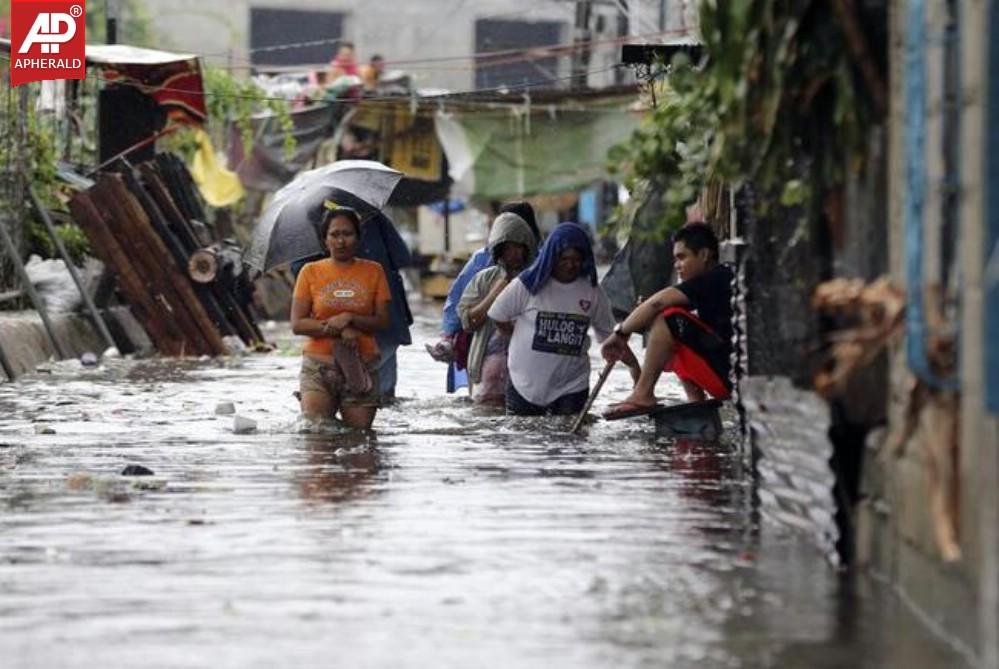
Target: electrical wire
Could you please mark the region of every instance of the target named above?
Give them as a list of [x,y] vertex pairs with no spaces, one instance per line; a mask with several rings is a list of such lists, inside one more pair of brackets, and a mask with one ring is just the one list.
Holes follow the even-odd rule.
[[[567,75],[517,84],[503,85],[490,88],[448,92],[422,96],[415,98],[416,103],[448,103],[475,102],[482,104],[499,106],[504,103],[493,100],[474,100],[474,96],[481,96],[496,93],[504,94],[516,91],[529,91],[560,82],[614,70],[622,66],[617,64]],[[102,82],[135,87],[144,93],[153,90],[182,93],[204,98],[227,99],[240,99],[263,102],[271,101],[289,103],[300,101],[299,97],[290,98],[278,96],[225,94],[177,88],[152,86],[140,82],[108,77],[99,72],[92,74],[88,73],[85,78]],[[382,103],[398,104],[413,99],[402,96],[384,96],[355,99],[343,98],[327,103],[344,105]],[[505,103],[511,106],[523,107],[523,103]],[[0,54],[0,58],[10,59],[10,54]],[[545,110],[549,109],[549,105],[542,105]]]
[[[385,60],[386,65],[410,69],[415,65],[432,64],[459,61],[473,61],[471,68],[497,66],[525,60],[541,59],[608,46],[616,46],[635,40],[689,36],[688,29],[673,29],[635,35],[618,36],[611,38],[583,40],[566,43],[515,48],[490,51],[482,51],[459,55],[409,59]],[[346,41],[339,38],[332,38],[249,49],[250,53],[291,49]],[[228,65],[212,65],[223,69],[254,69],[268,66],[248,59],[232,59]],[[202,58],[227,54],[196,54]]]
[[[247,53],[258,53],[285,50],[310,46],[319,46],[353,41],[343,36],[335,38],[328,38],[292,43],[277,44],[247,49]],[[499,19],[531,13],[538,10],[537,5],[529,8],[487,15],[475,16],[475,20],[486,20]],[[215,53],[200,54],[205,57],[222,57],[229,56],[230,52],[215,52]],[[466,4],[466,0],[459,0],[458,8]],[[447,14],[454,14],[455,10],[450,10]]]

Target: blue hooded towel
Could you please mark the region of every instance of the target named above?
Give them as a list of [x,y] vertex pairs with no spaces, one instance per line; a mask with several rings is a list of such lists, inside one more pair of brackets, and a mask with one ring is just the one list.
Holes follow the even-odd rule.
[[559,255],[567,249],[574,248],[582,254],[581,276],[588,276],[592,286],[597,286],[597,270],[590,240],[586,230],[577,223],[566,222],[557,225],[545,241],[534,262],[517,277],[533,296],[548,282],[556,265]]

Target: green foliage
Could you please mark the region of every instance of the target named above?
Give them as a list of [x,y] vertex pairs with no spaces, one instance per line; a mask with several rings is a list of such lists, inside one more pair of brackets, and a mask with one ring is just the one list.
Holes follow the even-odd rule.
[[[117,43],[154,48],[163,48],[158,42],[146,4],[143,0],[117,0],[121,9],[118,14]],[[86,22],[87,42],[93,44],[106,42],[107,3],[103,1],[86,3]]]
[[[26,176],[26,182],[34,188],[35,192],[44,203],[51,203],[55,200],[56,177],[56,139],[50,126],[40,122],[34,113],[21,114],[19,95],[0,97],[0,164],[12,166]],[[28,89],[30,97],[28,101],[29,107],[34,104],[33,96],[37,90],[34,86]]]
[[640,181],[650,182],[662,189],[665,212],[658,225],[666,231],[684,223],[684,204],[693,200],[710,180],[716,179],[735,187],[750,182],[762,196],[756,199],[763,215],[775,203],[815,211],[829,192],[841,186],[847,164],[857,164],[868,128],[875,120],[873,106],[851,66],[845,39],[828,1],[808,0],[777,2],[770,0],[706,0],[701,4],[700,23],[706,60],[702,66],[694,67],[682,53],[674,57],[659,103],[644,126],[610,156],[632,185]]
[[[0,117],[0,164],[15,166],[19,173],[25,175],[25,187],[29,186],[45,208],[52,210],[59,207],[59,185],[56,173],[57,153],[54,125],[43,122],[36,113],[20,114],[20,94],[0,98],[3,113]],[[82,265],[84,257],[91,254],[89,243],[83,232],[77,226],[68,223],[56,226],[56,232],[66,247],[75,264]],[[37,254],[45,258],[58,257],[56,246],[45,228],[40,222],[28,218],[26,233],[28,252]],[[27,91],[29,110],[35,104],[34,97],[38,91],[38,86],[30,85],[21,90]]]
[[682,57],[677,57],[668,85],[660,86],[656,96],[660,101],[642,127],[637,130],[629,142],[612,149],[609,157],[614,165],[623,169],[629,189],[635,191],[641,182],[647,182],[663,194],[664,213],[658,227],[661,234],[678,228],[685,221],[685,206],[695,199],[706,183],[709,175],[709,151],[715,111],[709,105],[709,98],[698,91],[697,74]]
[[[229,122],[234,123],[240,134],[240,139],[246,153],[251,152],[255,138],[254,117],[271,113],[270,123],[275,124],[284,134],[284,151],[289,158],[295,151],[297,143],[293,134],[294,126],[291,116],[290,103],[284,100],[268,97],[265,92],[250,80],[234,77],[223,69],[208,66],[203,69],[203,79],[206,107],[210,121],[214,121],[213,140],[216,146],[224,146],[228,138],[226,127]],[[175,152],[190,160],[198,147],[193,132],[180,131],[170,134],[164,143],[168,150]]]
[[[56,233],[65,247],[74,265],[78,267],[82,267],[87,256],[93,255],[89,242],[85,234],[77,225],[70,223],[55,226]],[[34,253],[44,258],[60,258],[55,244],[44,225],[33,220],[28,223],[28,241],[29,253]]]
[[239,131],[244,150],[248,153],[252,148],[254,140],[254,126],[252,120],[255,115],[269,112],[274,115],[273,121],[284,134],[284,149],[287,155],[291,155],[295,150],[296,142],[292,132],[294,128],[290,113],[290,103],[284,100],[267,97],[266,93],[250,80],[237,78],[220,68],[206,67],[203,74],[206,97],[206,105],[211,118],[234,122]]

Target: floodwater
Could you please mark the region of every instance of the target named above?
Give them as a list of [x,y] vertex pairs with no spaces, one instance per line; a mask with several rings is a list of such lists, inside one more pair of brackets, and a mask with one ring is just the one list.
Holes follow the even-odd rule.
[[[577,437],[567,435],[568,421],[511,420],[444,393],[444,369],[422,350],[435,332],[433,305],[418,316],[414,346],[400,349],[399,403],[378,413],[375,436],[303,433],[292,391],[297,388],[298,344],[284,329],[270,332],[283,345],[278,353],[211,361],[111,361],[93,370],[67,360],[0,388],[0,666],[5,667],[615,667],[960,667],[964,662],[932,638],[896,598],[872,581],[838,573],[808,544],[759,522],[753,508],[752,479],[736,446],[693,442],[654,443],[651,425],[643,419],[593,424]],[[234,435],[232,416],[215,416],[215,406],[228,400],[260,426],[254,435]],[[597,410],[626,393],[630,378],[617,368],[596,402]],[[127,464],[148,467],[154,476],[120,477]],[[661,392],[678,399],[681,390],[663,381]]]

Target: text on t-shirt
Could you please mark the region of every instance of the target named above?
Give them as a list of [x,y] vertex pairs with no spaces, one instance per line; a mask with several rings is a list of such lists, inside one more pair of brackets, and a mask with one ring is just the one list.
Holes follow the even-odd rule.
[[536,316],[534,337],[532,349],[536,351],[572,356],[578,356],[582,354],[583,347],[586,342],[586,336],[589,325],[589,317],[577,314],[543,311],[539,311]]

